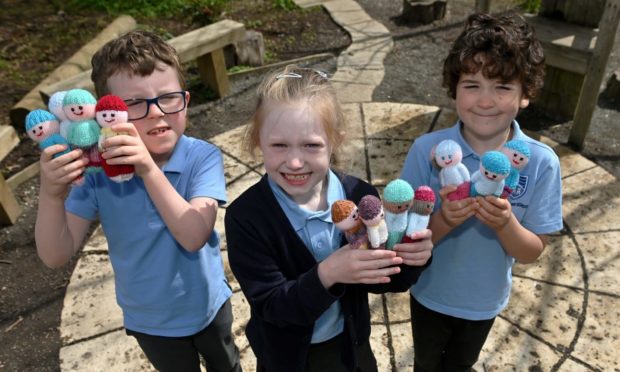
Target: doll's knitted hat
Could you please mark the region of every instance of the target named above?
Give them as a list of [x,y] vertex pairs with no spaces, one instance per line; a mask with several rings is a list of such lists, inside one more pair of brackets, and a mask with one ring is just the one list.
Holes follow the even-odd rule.
[[370,220],[374,218],[381,213],[382,208],[382,204],[380,199],[373,195],[365,195],[360,201],[358,207],[361,218],[365,220]]
[[508,175],[510,171],[511,167],[510,162],[506,156],[502,152],[496,151],[488,151],[481,157],[481,165],[486,169],[494,173],[501,175]]
[[72,89],[67,91],[63,99],[63,106],[79,104],[91,104],[95,105],[97,102],[95,98],[89,91],[82,89]]
[[505,143],[504,146],[505,147],[509,149],[517,151],[522,154],[526,157],[528,158],[531,156],[530,149],[526,142],[521,140],[512,140]]
[[401,179],[395,179],[388,183],[383,192],[383,197],[386,202],[393,203],[402,203],[413,200],[414,192],[409,183]]
[[338,223],[347,218],[356,207],[355,203],[349,200],[337,200],[332,204],[331,211],[332,220],[334,223]]
[[48,104],[48,108],[50,112],[54,114],[59,120],[65,120],[67,119],[62,108],[63,108],[63,101],[65,96],[67,92],[65,91],[58,91],[50,96]]
[[429,201],[434,202],[435,200],[435,194],[433,190],[429,186],[423,185],[422,185],[415,190],[415,198],[413,199],[420,201]]
[[128,109],[126,104],[120,97],[113,95],[105,95],[99,99],[96,105],[95,110],[96,112],[105,111],[127,111]]
[[41,109],[35,109],[28,114],[25,119],[25,130],[28,131],[35,126],[40,123],[48,121],[58,121],[58,119],[51,113],[45,110]]

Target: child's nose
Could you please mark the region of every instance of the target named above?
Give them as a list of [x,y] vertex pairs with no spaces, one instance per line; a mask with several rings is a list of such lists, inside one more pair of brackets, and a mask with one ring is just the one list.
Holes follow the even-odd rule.
[[153,103],[150,104],[148,114],[149,117],[158,117],[163,116],[165,115],[158,105],[153,102]]
[[481,92],[479,97],[478,100],[478,105],[479,107],[488,108],[492,107],[494,104],[494,98],[492,93],[490,92],[485,91]]
[[289,154],[289,155],[287,163],[288,167],[292,169],[297,169],[303,167],[304,163],[303,157],[301,153],[298,151],[293,149]]

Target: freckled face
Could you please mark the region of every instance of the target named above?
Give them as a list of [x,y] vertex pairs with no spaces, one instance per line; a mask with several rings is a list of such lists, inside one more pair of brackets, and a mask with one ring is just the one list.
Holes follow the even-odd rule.
[[275,182],[294,200],[300,204],[305,204],[309,201],[320,197],[329,169],[331,151],[326,133],[323,125],[319,118],[310,106],[305,101],[289,104],[272,104],[266,108],[268,112],[264,119],[259,135],[259,147],[263,154],[265,168],[269,177]]

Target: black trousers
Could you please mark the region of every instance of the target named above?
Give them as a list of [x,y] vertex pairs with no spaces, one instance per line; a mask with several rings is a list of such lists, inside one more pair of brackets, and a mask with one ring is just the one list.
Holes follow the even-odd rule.
[[200,364],[199,355],[202,355],[206,363],[207,372],[241,372],[239,353],[232,336],[231,329],[233,319],[230,298],[222,306],[214,319],[206,328],[194,335],[183,337],[167,337],[150,335],[126,329],[127,334],[135,337],[138,343],[151,363],[158,371],[171,372],[183,371],[200,372]]
[[476,362],[495,319],[475,321],[458,318],[439,313],[427,308],[410,296],[410,302],[412,318],[412,330],[414,342],[414,372],[431,372],[448,371],[452,372],[469,371]]
[[[341,362],[341,335],[321,343],[311,345],[307,357],[304,370],[306,372],[352,372]],[[356,372],[378,372],[377,363],[368,341],[363,344],[355,347],[355,351],[358,363],[358,368]],[[268,372],[257,360],[257,372]]]

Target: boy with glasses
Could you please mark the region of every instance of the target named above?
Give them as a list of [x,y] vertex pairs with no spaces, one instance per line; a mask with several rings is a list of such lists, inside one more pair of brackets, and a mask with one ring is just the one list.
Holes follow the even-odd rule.
[[53,155],[65,149],[63,145],[50,146],[41,154],[41,186],[35,236],[39,256],[48,267],[62,266],[79,250],[93,220],[99,218],[108,241],[110,259],[114,270],[117,300],[123,311],[126,333],[135,337],[153,366],[160,371],[199,371],[199,354],[204,357],[208,371],[240,371],[239,354],[231,333],[232,315],[230,300],[232,293],[226,281],[220,254],[218,235],[214,228],[218,205],[227,202],[222,156],[218,148],[206,142],[185,136],[187,106],[190,96],[185,90],[183,73],[176,51],[155,34],[136,30],[109,42],[94,55],[92,76],[98,96],[112,94],[121,97],[128,106],[128,123],[113,124],[112,130],[123,133],[104,140],[102,157],[111,165],[134,165],[136,177],[118,184],[101,173],[87,174],[83,185],[72,188],[65,200],[71,181],[82,174],[86,165],[79,149],[53,159]]

